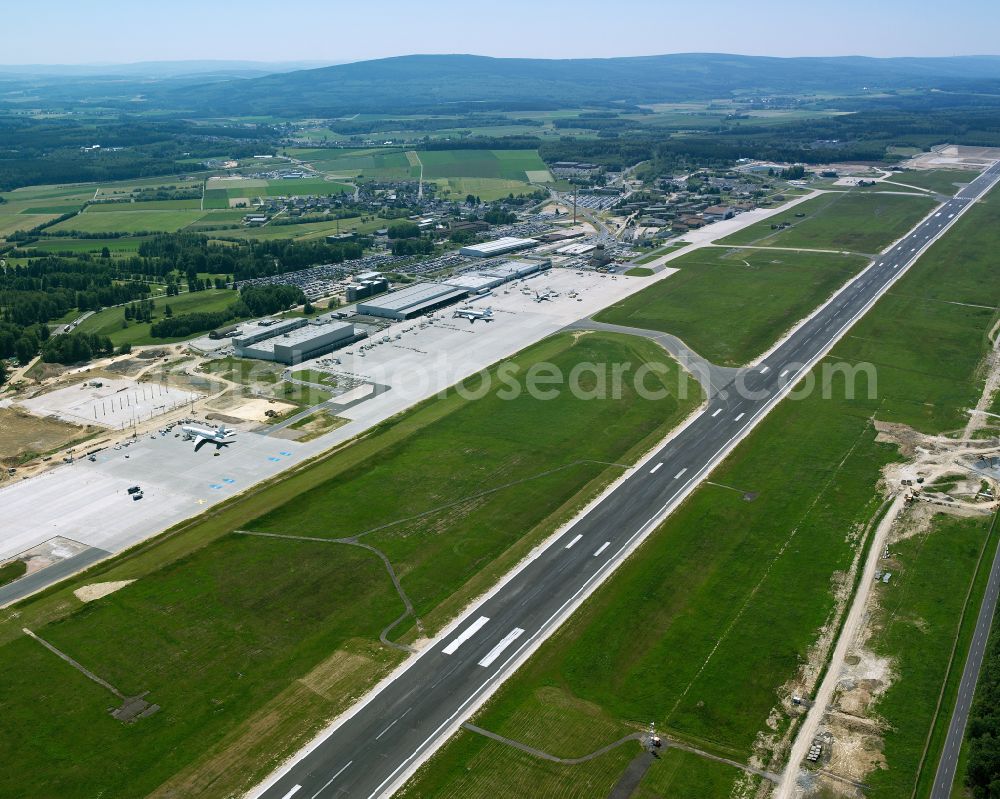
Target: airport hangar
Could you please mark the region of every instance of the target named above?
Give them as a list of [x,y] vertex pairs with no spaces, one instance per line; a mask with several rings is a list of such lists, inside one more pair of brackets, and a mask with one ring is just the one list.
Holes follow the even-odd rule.
[[430,313],[472,295],[484,293],[505,283],[531,275],[551,267],[551,261],[547,259],[526,260],[503,261],[492,266],[454,276],[442,283],[422,282],[406,287],[369,301],[360,303],[356,306],[359,314],[387,318],[401,321]]
[[278,362],[287,366],[320,356],[355,342],[365,337],[364,333],[358,333],[353,324],[333,320],[327,316],[312,320],[302,319],[291,319],[268,324],[257,324],[244,327],[241,334],[233,339],[234,354],[238,356]]
[[504,237],[495,240],[463,247],[458,251],[460,255],[477,258],[487,258],[502,255],[535,246],[539,244],[538,240],[512,237]]

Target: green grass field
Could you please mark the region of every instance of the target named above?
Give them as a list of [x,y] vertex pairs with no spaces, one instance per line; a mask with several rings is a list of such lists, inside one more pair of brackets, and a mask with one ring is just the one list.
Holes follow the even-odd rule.
[[[717,242],[723,244],[822,249],[830,249],[875,254],[904,234],[935,206],[930,198],[912,196],[846,191],[826,193],[731,235]],[[772,230],[770,225],[785,222],[792,226],[782,230]]]
[[[116,347],[126,343],[136,345],[163,344],[183,340],[193,336],[187,336],[180,338],[153,338],[150,334],[151,323],[142,323],[130,322],[125,327],[124,320],[124,308],[117,307],[103,310],[89,317],[79,326],[78,331],[109,336]],[[153,316],[154,323],[164,317],[165,306],[170,305],[174,315],[196,312],[208,312],[224,310],[238,298],[237,293],[231,290],[220,290],[212,289],[199,292],[186,292],[170,298],[164,297],[156,298]]]
[[810,312],[867,263],[862,257],[820,253],[704,248],[671,261],[670,266],[681,270],[596,315],[598,321],[665,331],[678,336],[703,357],[720,364],[737,365],[748,362],[764,351],[785,331]]
[[924,188],[951,196],[955,194],[959,185],[969,183],[979,175],[979,171],[967,170],[939,169],[941,170],[912,170],[895,174],[890,180],[897,183]]
[[[95,568],[88,576],[21,605],[17,619],[0,620],[0,666],[14,673],[0,684],[0,703],[7,719],[0,745],[9,767],[0,776],[0,793],[16,794],[24,773],[33,773],[35,795],[67,797],[142,797],[171,779],[175,796],[214,797],[248,787],[400,658],[376,643],[379,631],[400,613],[400,602],[379,560],[355,547],[251,537],[230,532],[250,527],[334,535],[457,499],[474,492],[585,458],[625,461],[676,424],[698,399],[648,401],[627,390],[622,400],[593,401],[486,398],[469,402],[453,391],[385,424],[361,442],[183,527],[176,535]],[[621,472],[619,468],[594,465],[567,469],[507,488],[365,540],[388,551],[407,590],[422,612],[447,597],[424,621],[437,630],[451,612],[525,554],[569,512]],[[650,341],[593,333],[578,340],[566,334],[542,342],[514,359],[523,368],[542,359],[567,368],[580,361],[643,361],[663,355]],[[163,710],[130,728],[107,715],[114,698],[19,632],[27,625],[129,694],[147,690]],[[90,581],[137,578],[135,584],[84,606],[69,591]],[[384,479],[395,483],[390,498],[382,490]],[[663,383],[676,386],[678,366]],[[362,497],[356,505],[340,506],[348,497]],[[373,486],[386,501],[371,502]]]
[[[568,394],[550,402],[538,402],[526,396],[510,403],[492,399],[469,404],[462,412],[466,422],[457,427],[452,419],[438,431],[428,431],[376,461],[368,461],[326,485],[300,495],[294,504],[285,505],[253,522],[251,529],[277,533],[298,532],[327,538],[346,537],[434,509],[458,499],[478,495],[484,487],[502,486],[560,465],[566,469],[534,480],[519,488],[523,501],[513,502],[509,491],[502,491],[444,509],[418,521],[395,526],[366,537],[365,541],[385,551],[399,570],[402,583],[420,613],[429,612],[468,579],[543,519],[540,508],[554,509],[569,501],[578,489],[604,472],[605,466],[574,462],[581,459],[614,460],[615,440],[636,423],[626,412],[617,417],[615,402],[603,402],[607,415],[598,420],[574,410],[581,404]],[[597,362],[626,362],[637,344],[628,340],[587,337],[569,351],[574,360],[589,352]],[[552,353],[553,363],[566,363],[566,341],[558,338],[532,351]],[[691,398],[680,404],[666,403],[662,409],[671,421],[693,406]],[[389,483],[396,489],[377,504],[363,500]],[[515,420],[528,411],[534,421],[522,434]],[[656,348],[639,348],[647,359],[658,355]],[[442,580],[442,573],[461,575],[460,580]],[[644,436],[661,427],[656,425],[646,428]],[[552,431],[545,438],[539,435],[540,428]],[[455,536],[461,536],[461,547],[454,545]],[[498,429],[508,431],[498,441]]]
[[[877,442],[871,420],[911,422],[913,408],[877,398],[848,400],[836,387],[829,400],[819,392],[780,404],[639,550],[500,690],[474,720],[481,726],[561,757],[594,750],[616,739],[620,729],[656,722],[659,729],[708,750],[745,761],[779,699],[781,686],[798,673],[821,626],[831,620],[833,576],[845,570],[862,542],[857,533],[874,516],[882,497],[877,487],[882,465],[899,457],[891,446]],[[905,781],[929,731],[930,712],[944,676],[942,660],[957,632],[956,614],[985,535],[982,521],[950,520],[937,532],[898,545],[901,573],[884,591],[888,622],[878,636],[878,652],[902,657],[901,678],[880,707],[898,727],[886,734],[887,771],[870,776],[880,795],[909,797]],[[900,369],[879,374],[879,393],[893,397],[916,387],[919,397],[948,397],[950,414],[960,415],[977,388],[977,365],[991,347],[985,336],[998,317],[995,310],[953,330],[948,340],[925,334],[925,320],[895,299],[948,279],[959,285],[983,281],[981,269],[992,269],[998,196],[979,206],[884,298],[858,326],[898,327],[900,342],[923,339],[919,380]],[[444,747],[411,781],[406,796],[448,796],[460,785],[469,799],[490,798],[490,787],[532,780],[537,796],[572,790],[573,778],[507,749],[505,754],[480,759],[465,733]],[[647,774],[640,796],[728,796],[740,772],[691,757],[682,774],[658,764]],[[897,355],[897,338],[883,344],[872,336],[869,351],[881,364]],[[940,411],[921,418],[926,429],[945,430],[952,419]],[[556,714],[566,720],[555,733],[545,723],[524,724],[524,718],[543,720]],[[982,303],[1000,302],[1000,286],[993,280]],[[960,341],[969,355],[954,363],[953,347]],[[939,248],[968,247],[962,260]],[[776,732],[785,730],[788,720],[779,713]],[[752,503],[742,499],[744,490],[759,493]],[[836,352],[827,363],[849,357]]]
[[[891,447],[876,444],[868,403],[853,406],[816,397],[780,405],[712,475],[713,484],[700,487],[614,576],[552,637],[476,718],[475,723],[562,757],[574,755],[544,732],[517,722],[526,715],[538,718],[570,704],[593,708],[593,713],[634,729],[655,720],[657,728],[721,755],[745,761],[761,727],[778,700],[778,688],[798,671],[819,628],[831,614],[830,575],[849,566],[857,541],[844,534],[864,523],[878,505],[875,487],[881,466],[893,457]],[[414,787],[414,796],[448,795],[452,782],[467,782],[475,775],[482,786],[520,779],[513,757],[498,759],[490,773],[469,775],[470,761],[451,761],[450,746],[442,751],[443,768],[433,759]],[[604,726],[569,718],[564,728],[575,748],[591,752],[617,738]],[[558,784],[541,783],[537,795],[548,795]],[[739,772],[730,769],[725,792],[725,796]],[[744,500],[742,491],[759,492],[753,503]]]
[[0,566],[0,586],[10,582],[19,578],[25,574],[27,570],[27,563],[22,560],[15,560]]
[[879,313],[864,317],[833,350],[832,356],[851,362],[869,361],[878,368],[880,394],[884,413],[926,432],[952,431],[967,423],[966,408],[973,407],[982,391],[982,377],[976,373],[988,332],[998,319],[997,307],[1000,303],[1000,281],[995,280],[995,254],[1000,246],[1000,194],[994,192],[959,219],[949,234],[935,242],[903,279],[878,304]]

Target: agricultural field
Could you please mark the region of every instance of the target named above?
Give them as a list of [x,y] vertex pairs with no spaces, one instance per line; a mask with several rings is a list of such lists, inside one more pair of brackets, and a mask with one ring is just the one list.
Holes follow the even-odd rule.
[[356,150],[325,148],[290,148],[284,152],[289,156],[303,161],[329,176],[378,180],[414,180],[420,177],[422,164],[424,180],[438,183],[442,196],[465,197],[471,193],[487,201],[530,192],[532,184],[552,182],[552,176],[535,150],[445,150],[407,151],[388,148],[373,148]]
[[[271,224],[260,226],[241,227],[219,231],[212,236],[219,239],[264,240],[276,239],[305,240],[319,238],[339,232],[354,231],[360,234],[368,234],[388,225],[391,221],[378,217],[371,217],[364,221],[359,217],[350,217],[343,219],[331,219],[315,222],[305,222],[288,225]],[[190,231],[198,231],[198,225],[190,227]]]
[[89,210],[54,226],[49,230],[56,231],[68,231],[99,234],[104,233],[171,232],[178,232],[202,218],[205,212],[197,210],[106,210],[102,212],[93,212]]
[[[139,345],[164,344],[187,339],[192,336],[186,336],[179,338],[153,338],[150,334],[151,323],[124,321],[124,307],[114,307],[105,309],[89,317],[80,324],[77,331],[108,336],[116,347],[125,344]],[[154,300],[153,323],[165,317],[165,306],[169,305],[174,315],[196,312],[209,312],[225,310],[237,299],[237,293],[230,290],[209,289],[201,292],[185,292],[173,297],[159,297]]]
[[128,202],[112,202],[96,203],[88,206],[87,213],[100,212],[112,212],[131,211],[140,212],[174,210],[201,210],[201,198],[189,198],[190,199],[155,200]]
[[[720,244],[822,249],[872,254],[879,252],[893,241],[903,235],[935,207],[932,198],[881,193],[866,193],[862,190],[826,193],[720,240]],[[784,223],[791,225],[783,230],[774,230],[771,226]]]
[[83,253],[100,254],[103,248],[107,248],[113,257],[129,257],[137,254],[141,243],[147,240],[147,237],[139,236],[119,237],[103,239],[97,238],[85,238],[81,239],[64,236],[44,238],[44,234],[39,241],[25,248],[33,251],[51,253],[70,253],[74,254]]
[[511,194],[517,196],[531,193],[535,187],[519,181],[491,178],[449,178],[435,180],[439,187],[439,196],[443,198],[458,201],[464,200],[470,194],[476,196],[483,202],[490,202],[506,198]]
[[264,180],[260,179],[243,179],[239,180],[223,179],[210,180],[205,192],[205,208],[228,208],[231,200],[253,200],[258,197],[301,196],[314,196],[340,194],[350,191],[351,187],[337,181],[314,178]]
[[840,286],[865,266],[867,261],[860,256],[825,253],[773,251],[729,248],[700,248],[669,263],[680,271],[602,311],[595,318],[603,322],[664,331],[676,335],[702,356],[721,365],[742,365],[765,351],[783,333],[820,304]]
[[0,238],[22,230],[28,230],[57,218],[60,213],[36,213],[30,214],[26,213],[10,214],[4,214],[4,206],[0,205]]
[[535,150],[430,150],[417,153],[423,166],[425,179],[454,178],[486,178],[530,182],[528,172],[547,172],[547,168]]
[[314,168],[325,174],[347,178],[361,177],[378,180],[404,180],[413,179],[419,176],[419,169],[413,170],[409,161],[403,151],[384,148],[356,149],[289,149],[285,151],[287,155],[310,164]]
[[[0,793],[15,793],[24,773],[33,773],[38,794],[65,797],[134,797],[158,790],[187,797],[211,797],[238,791],[263,774],[401,659],[400,653],[377,644],[378,633],[400,614],[400,601],[379,560],[360,548],[321,542],[286,541],[231,532],[238,529],[288,531],[330,538],[466,497],[466,501],[413,522],[391,526],[364,541],[386,551],[429,630],[435,630],[474,593],[516,561],[621,470],[592,461],[626,462],[680,421],[700,399],[695,388],[688,399],[645,400],[626,389],[625,399],[580,403],[568,396],[554,401],[484,399],[469,402],[454,391],[388,423],[362,441],[182,527],[172,536],[102,565],[51,594],[21,604],[18,618],[0,621],[0,663],[12,676],[0,685],[0,703],[19,734],[3,739],[3,754],[10,767],[0,775]],[[651,341],[593,333],[578,339],[566,334],[543,341],[515,358],[522,367],[545,360],[567,369],[574,363],[663,360],[663,354]],[[144,692],[163,709],[130,728],[106,713],[114,698],[20,632],[26,625],[128,694]],[[135,583],[84,606],[70,591],[86,582],[136,579]],[[677,386],[679,366],[661,378],[666,389]],[[500,489],[494,494],[476,496],[484,483]],[[373,488],[384,501],[371,502]]]
[[[810,658],[818,631],[835,619],[834,595],[855,554],[864,547],[864,531],[882,503],[878,485],[882,466],[901,458],[894,446],[878,441],[872,420],[909,423],[914,419],[911,408],[883,401],[917,387],[919,397],[948,398],[950,412],[959,417],[981,388],[976,369],[990,346],[985,334],[997,319],[995,311],[956,327],[949,338],[926,337],[920,374],[911,376],[902,370],[879,372],[878,397],[848,400],[836,389],[829,400],[816,393],[780,404],[701,486],[528,662],[472,720],[476,725],[563,758],[595,750],[654,721],[660,733],[708,752],[744,762],[760,752],[758,733],[780,736],[790,724],[779,703]],[[901,571],[880,596],[887,621],[874,642],[880,654],[898,659],[899,681],[877,709],[893,725],[886,735],[887,770],[871,774],[872,796],[910,797],[912,785],[905,784],[930,732],[931,715],[945,670],[941,656],[927,657],[927,649],[946,655],[959,632],[956,615],[986,540],[986,522],[949,519],[933,531],[897,545]],[[405,796],[493,797],[499,786],[531,782],[537,795],[573,796],[577,779],[589,779],[589,765],[576,771],[526,757],[510,747],[487,756],[483,740],[463,731],[434,756],[408,784]],[[847,342],[863,338],[880,364],[896,356],[894,340],[881,347],[872,328],[897,327],[902,341],[921,337],[925,320],[894,300],[950,278],[974,283],[990,265],[999,197],[975,209],[876,306]],[[641,796],[725,796],[742,774],[734,768],[689,756],[685,775],[656,763],[643,780]],[[919,420],[930,433],[947,429],[953,418],[940,412]],[[1000,286],[993,281],[983,304],[1000,302]],[[969,247],[966,261],[941,246]],[[970,600],[976,607],[985,587],[980,578]],[[852,358],[850,351],[831,354],[828,364]],[[601,776],[601,796],[619,773]],[[969,355],[951,363],[958,340]],[[566,719],[557,729],[543,722],[552,716]],[[935,763],[940,744],[929,749],[927,763]],[[947,696],[941,713],[951,712]]]

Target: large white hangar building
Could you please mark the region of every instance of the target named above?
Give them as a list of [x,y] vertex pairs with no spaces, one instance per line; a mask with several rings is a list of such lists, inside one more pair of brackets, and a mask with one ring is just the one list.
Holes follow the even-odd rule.
[[256,324],[243,329],[242,334],[233,339],[234,352],[236,356],[272,361],[288,365],[295,364],[327,353],[356,341],[359,337],[353,324],[321,318],[313,320],[301,319],[286,320],[270,325]]
[[453,285],[427,282],[421,282],[406,287],[366,302],[361,302],[356,306],[358,313],[367,315],[399,320],[403,320],[426,314],[464,298],[470,290]]

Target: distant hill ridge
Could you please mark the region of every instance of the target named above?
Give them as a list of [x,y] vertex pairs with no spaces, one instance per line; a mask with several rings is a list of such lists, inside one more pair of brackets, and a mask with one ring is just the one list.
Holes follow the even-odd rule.
[[179,88],[164,88],[159,98],[179,107],[230,114],[335,115],[350,113],[415,113],[420,111],[537,109],[591,105],[631,104],[724,98],[736,93],[783,94],[818,92],[851,93],[912,89],[962,90],[973,84],[991,82],[1000,87],[1000,56],[874,58],[853,56],[787,58],[704,53],[684,53],[664,55],[599,59],[550,59],[498,58],[470,55],[408,55]]

